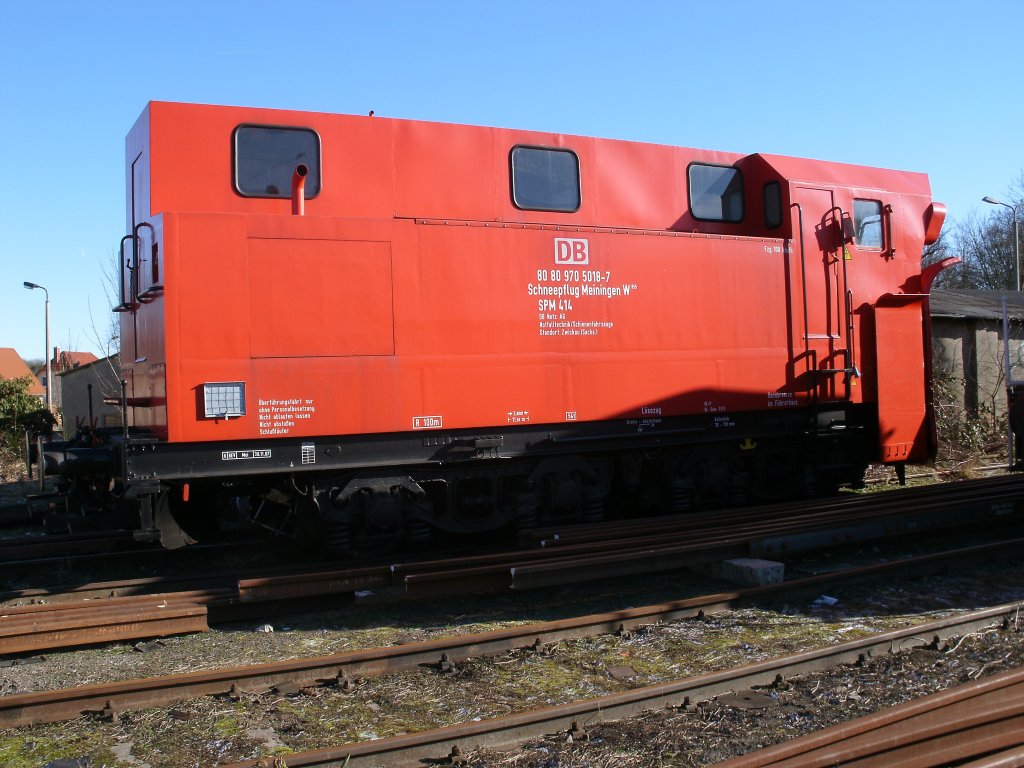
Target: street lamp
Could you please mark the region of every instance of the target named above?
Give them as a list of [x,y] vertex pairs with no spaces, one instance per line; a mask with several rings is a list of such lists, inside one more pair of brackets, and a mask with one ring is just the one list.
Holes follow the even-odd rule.
[[1016,291],[1021,291],[1020,264],[1020,248],[1018,224],[1017,220],[1016,207],[990,196],[986,196],[982,198],[983,202],[996,205],[1000,205],[1010,209],[1012,216],[1012,223],[1014,234],[1015,251],[1014,264],[1014,272]]
[[45,356],[46,366],[46,389],[45,387],[47,409],[52,412],[52,377],[50,348],[49,303],[48,292],[46,288],[40,285],[26,281],[23,284],[26,289],[40,289],[44,291],[45,299],[45,340],[46,352]]

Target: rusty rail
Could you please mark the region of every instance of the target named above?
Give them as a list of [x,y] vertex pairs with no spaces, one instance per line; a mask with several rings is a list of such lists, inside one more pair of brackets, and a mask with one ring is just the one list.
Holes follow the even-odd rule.
[[[0,656],[49,649],[206,631],[210,616],[221,622],[249,617],[268,602],[288,601],[290,607],[300,608],[296,601],[306,598],[323,600],[324,596],[389,584],[391,575],[387,568],[377,568],[253,579],[241,579],[232,584],[201,589],[141,595],[131,594],[131,582],[92,586],[91,598],[19,605],[0,606]],[[144,584],[155,583],[145,578]]]
[[929,768],[950,765],[977,758],[971,765],[1019,765],[1024,755],[1024,670],[1016,669],[928,696],[716,764],[716,768],[823,768],[856,764],[859,768]]
[[[1006,625],[1019,611],[1020,605],[1012,604],[829,647],[720,672],[483,721],[455,725],[423,732],[287,755],[288,768],[361,768],[365,766],[397,767],[429,762],[439,763],[450,756],[480,747],[497,747],[550,734],[579,730],[579,723],[621,719],[653,708],[690,705],[732,691],[771,684],[780,678],[817,671],[860,660],[872,655],[883,655],[928,645],[937,645],[947,638],[979,630],[997,624]],[[221,768],[254,768],[260,764],[257,759],[225,765]]]
[[[281,662],[73,688],[0,697],[0,727],[8,728],[71,719],[90,712],[112,712],[171,703],[179,699],[234,691],[264,692],[285,684],[303,687],[327,684],[343,684],[346,679],[398,672],[426,664],[438,664],[444,655],[453,664],[470,658],[500,654],[516,649],[542,646],[555,641],[596,635],[726,610],[735,605],[799,591],[819,590],[823,585],[849,580],[860,582],[871,577],[891,575],[895,569],[940,565],[942,558],[931,556],[922,559],[870,566],[837,573],[819,575],[785,583],[558,621],[415,643]],[[941,622],[883,636],[899,643],[939,634],[942,627],[963,628],[970,620],[950,619]],[[981,622],[1010,614],[1017,606],[1006,606],[981,613]],[[1006,552],[1019,552],[1022,541],[1002,543]],[[961,551],[954,556],[960,560],[965,554]],[[974,555],[984,556],[984,552],[972,550]]]
[[96,606],[85,603],[73,603],[54,606],[37,604],[0,609],[0,654],[6,655],[37,651],[46,649],[207,631],[207,607],[192,600],[187,592],[171,596],[147,596],[108,599]]
[[[855,518],[869,519],[896,514],[934,509],[939,506],[949,508],[968,503],[973,505],[1006,502],[1021,494],[1024,478],[1011,476],[904,489],[868,495],[853,495],[808,501],[789,502],[719,511],[694,513],[632,520],[625,520],[530,529],[522,534],[521,543],[549,547],[598,541],[619,537],[636,538],[638,531],[647,531],[648,535],[664,537],[678,533],[715,530],[743,525],[759,524],[768,525],[800,521],[823,524],[836,517],[839,522]],[[1011,510],[994,507],[990,511],[993,517],[1007,514]]]
[[[206,610],[212,622],[250,618],[255,607],[268,602],[287,601],[295,609],[297,600],[312,600],[402,583],[410,595],[459,593],[507,588],[524,589],[593,579],[596,573],[603,578],[693,566],[747,555],[759,542],[738,538],[716,539],[713,535],[695,543],[636,548],[620,542],[620,549],[609,555],[593,544],[462,559],[457,567],[443,561],[242,579],[206,589],[123,598],[141,588],[136,581],[91,585],[89,600],[82,600],[80,594],[57,596],[35,595],[53,604],[0,607],[0,654],[10,654],[54,648],[206,630]],[[175,618],[165,609],[163,622],[152,614],[153,598],[178,607],[183,612]],[[1014,541],[1004,541],[978,550],[994,554],[1012,549]],[[967,550],[944,554],[945,558],[967,558]],[[142,586],[159,585],[161,580],[143,579]],[[202,622],[194,609],[204,606]]]
[[[884,504],[842,503],[830,514],[811,514],[804,510],[791,518],[765,521],[758,516],[742,527],[733,515],[725,525],[718,519],[712,527],[691,529],[676,521],[652,521],[631,536],[613,526],[602,530],[606,541],[616,541],[616,549],[611,552],[589,533],[558,540],[557,545],[524,552],[520,561],[512,566],[500,561],[472,563],[473,570],[453,569],[449,572],[435,568],[397,567],[411,595],[430,595],[466,589],[467,580],[478,591],[507,588],[528,589],[594,579],[594,574],[611,577],[649,573],[738,557],[773,557],[823,547],[904,535],[917,535],[965,526],[1002,525],[1024,513],[1024,495],[1020,495],[1021,480],[1011,477],[1012,482],[988,483],[967,493],[947,494],[939,499],[930,493],[914,500],[901,494]],[[554,541],[542,538],[542,545]]]
[[109,554],[132,548],[138,551],[145,551],[133,538],[130,531],[107,531],[72,534],[51,534],[21,537],[12,539],[0,539],[0,563],[7,565],[16,565],[39,558],[44,558],[48,561],[69,557],[84,555]]
[[[808,507],[789,519],[765,520],[751,511],[739,512],[740,518],[755,515],[744,528],[736,529],[734,520],[709,530],[649,531],[683,523],[654,520],[634,531],[634,537],[616,540],[616,551],[608,552],[607,541],[560,542],[559,546],[463,558],[455,562],[431,561],[312,573],[290,573],[224,582],[210,589],[161,595],[162,599],[183,607],[182,623],[159,622],[130,603],[89,602],[96,616],[87,620],[84,606],[77,611],[52,609],[49,619],[42,616],[44,609],[0,609],[0,655],[121,639],[138,639],[205,628],[192,608],[206,605],[212,621],[247,618],[258,603],[318,598],[402,583],[412,596],[531,588],[611,577],[668,570],[750,555],[759,556],[781,550],[789,552],[829,544],[902,533],[946,529],[960,525],[999,524],[1014,520],[1024,508],[1024,500],[1006,494],[1019,490],[1018,478],[958,486],[956,493],[946,493],[941,503],[931,494],[896,494],[884,504],[838,503],[833,511],[812,515]],[[135,594],[164,582],[150,579],[116,584],[93,585],[90,596]],[[33,589],[32,596],[63,605],[82,594],[56,595]],[[39,626],[27,622],[26,613],[32,613]],[[119,620],[116,606],[122,606]]]

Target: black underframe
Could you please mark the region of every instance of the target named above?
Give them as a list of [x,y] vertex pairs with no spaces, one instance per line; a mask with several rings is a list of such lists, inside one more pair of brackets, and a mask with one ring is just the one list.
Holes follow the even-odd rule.
[[307,473],[364,470],[379,467],[434,467],[566,454],[584,454],[622,450],[651,450],[701,445],[736,446],[743,444],[755,451],[758,440],[800,443],[821,435],[834,437],[842,433],[857,434],[869,453],[877,441],[864,433],[875,422],[872,406],[836,402],[815,407],[676,417],[641,417],[604,421],[530,425],[468,430],[437,430],[394,433],[198,443],[166,443],[131,435],[122,445],[126,482],[145,486],[155,482],[180,482]]

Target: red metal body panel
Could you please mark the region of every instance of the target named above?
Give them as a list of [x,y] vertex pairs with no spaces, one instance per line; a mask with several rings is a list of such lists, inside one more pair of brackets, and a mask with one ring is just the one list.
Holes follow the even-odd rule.
[[878,352],[877,359],[879,430],[883,461],[891,462],[927,459],[928,433],[926,398],[926,376],[923,348],[918,356],[911,353],[921,340],[920,332],[924,315],[924,296],[894,297],[876,308],[875,325]]
[[[885,410],[884,458],[902,461],[888,447],[896,442],[916,457],[924,444],[917,409],[925,394],[921,377],[896,375],[896,363],[909,358],[916,370],[923,356],[923,317],[875,310],[880,296],[914,290],[930,198],[923,175],[760,155],[751,156],[532,132],[323,114],[151,103],[128,138],[129,227],[140,227],[136,292],[144,297],[122,316],[122,356],[130,383],[134,423],[174,443],[506,426],[771,409],[845,398],[841,374],[818,375],[818,387],[809,384],[805,345],[813,348],[818,368],[837,367],[837,349],[849,346],[863,376],[849,391],[850,402],[882,402],[882,387],[921,390]],[[322,190],[304,203],[305,216],[293,216],[290,199],[245,198],[232,188],[232,132],[242,123],[315,129],[322,143]],[[569,148],[579,156],[582,205],[571,214],[519,210],[510,198],[509,151],[516,145]],[[688,209],[686,168],[692,162],[733,165],[744,173],[746,217],[739,223],[697,221]],[[892,206],[889,253],[844,242],[838,221],[861,196]],[[202,413],[202,383],[245,381],[248,412],[238,419],[206,419]],[[782,225],[769,230],[760,204],[764,183],[781,184]],[[562,240],[586,241],[585,263],[560,263],[557,251]],[[850,292],[852,339],[843,313]]]

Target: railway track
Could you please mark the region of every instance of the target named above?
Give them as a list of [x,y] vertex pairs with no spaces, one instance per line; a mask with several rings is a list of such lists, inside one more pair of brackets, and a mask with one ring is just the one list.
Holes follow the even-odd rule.
[[[1020,612],[1021,604],[1014,603],[910,628],[712,674],[678,680],[619,693],[477,722],[470,722],[424,732],[286,755],[288,768],[359,768],[363,766],[393,767],[427,763],[460,762],[467,752],[482,747],[500,747],[553,733],[562,733],[585,739],[586,731],[580,724],[622,719],[653,708],[693,706],[696,702],[727,693],[769,686],[787,678],[915,648],[937,645],[948,639],[995,626],[1009,627]],[[1018,699],[1007,707],[1019,723],[1024,716],[1024,701]],[[226,764],[221,768],[258,768],[259,759]],[[790,765],[810,765],[798,760]]]
[[[300,600],[315,605],[329,596],[348,595],[358,590],[400,587],[413,596],[534,588],[580,581],[691,567],[723,560],[781,552],[791,553],[831,544],[985,524],[1004,524],[1020,515],[1023,503],[1015,498],[1017,483],[989,481],[945,494],[940,502],[933,493],[898,494],[877,504],[843,502],[816,514],[809,508],[767,521],[752,511],[743,511],[718,524],[654,520],[633,527],[631,537],[625,528],[595,539],[593,528],[579,532],[577,540],[539,538],[538,544],[554,541],[555,546],[536,546],[527,550],[461,558],[454,561],[426,561],[313,572],[295,571],[245,578],[218,578],[205,587],[185,579],[174,592],[152,592],[168,586],[165,580],[153,578],[83,585],[73,591],[55,594],[42,590],[27,590],[5,596],[9,605],[0,608],[0,655],[118,640],[136,639],[206,630],[207,623],[258,616],[265,603],[288,601],[291,611],[301,609]],[[990,551],[1004,551],[1009,544],[1003,541]],[[607,540],[617,542],[611,552]]]
[[[999,477],[903,489],[868,495],[849,495],[828,499],[797,501],[709,512],[529,529],[520,534],[520,545],[525,548],[558,546],[573,543],[600,541],[622,536],[634,538],[646,531],[653,537],[665,534],[683,534],[735,525],[748,525],[753,521],[779,518],[783,525],[802,518],[824,520],[826,515],[845,514],[860,510],[866,515],[882,509],[881,502],[896,507],[915,503],[923,505],[929,501],[951,504],[961,499],[978,500],[987,493],[996,501],[1001,493],[1009,493],[1023,482],[1017,475]],[[48,568],[61,561],[88,567],[90,558],[103,563],[112,557],[167,555],[170,560],[176,555],[186,555],[208,548],[259,547],[260,539],[243,540],[227,544],[200,545],[177,551],[168,551],[150,543],[136,542],[130,531],[110,530],[70,534],[39,533],[13,538],[0,538],[0,568],[28,569],[34,566]]]
[[1024,765],[1024,669],[1017,669],[938,693],[864,717],[717,764],[713,768],[837,768],[856,765],[860,768],[889,768],[893,766],[913,766],[920,768],[965,765],[971,768],[1007,768]]
[[[839,571],[776,584],[564,620],[325,656],[128,681],[0,697],[0,727],[12,728],[71,719],[89,714],[113,717],[124,710],[164,705],[192,697],[300,689],[325,685],[345,686],[357,679],[401,672],[419,667],[453,665],[474,658],[498,655],[521,648],[540,650],[553,643],[604,634],[627,632],[645,626],[721,612],[746,604],[817,592],[826,587],[925,571],[974,557],[990,560],[997,555],[1019,552],[1024,541],[1012,541],[996,546],[976,548]],[[945,624],[941,622],[890,635],[894,639],[916,636],[939,636]],[[979,621],[1008,615],[1020,607],[1016,604],[980,613]],[[966,624],[950,618],[948,626],[956,628]]]
[[[988,503],[995,505],[1014,501],[1024,486],[1024,479],[1016,474],[999,477],[886,491],[873,494],[850,494],[824,499],[779,503],[727,510],[650,518],[641,521],[641,530],[651,537],[761,523],[768,526],[803,521],[822,524],[832,519],[860,518],[865,519],[932,509],[949,509],[964,504],[978,505]],[[523,533],[521,544],[548,547],[563,546],[567,544],[611,539],[621,535],[635,535],[637,521],[618,521],[537,528]],[[992,506],[990,514],[1011,513],[1011,507]]]
[[134,539],[130,531],[105,531],[73,534],[43,534],[6,539],[0,539],[0,567],[6,568],[23,566],[27,564],[49,565],[55,562],[81,556],[109,555],[130,550],[135,553],[149,553],[158,551],[158,547],[151,546],[141,547]]

